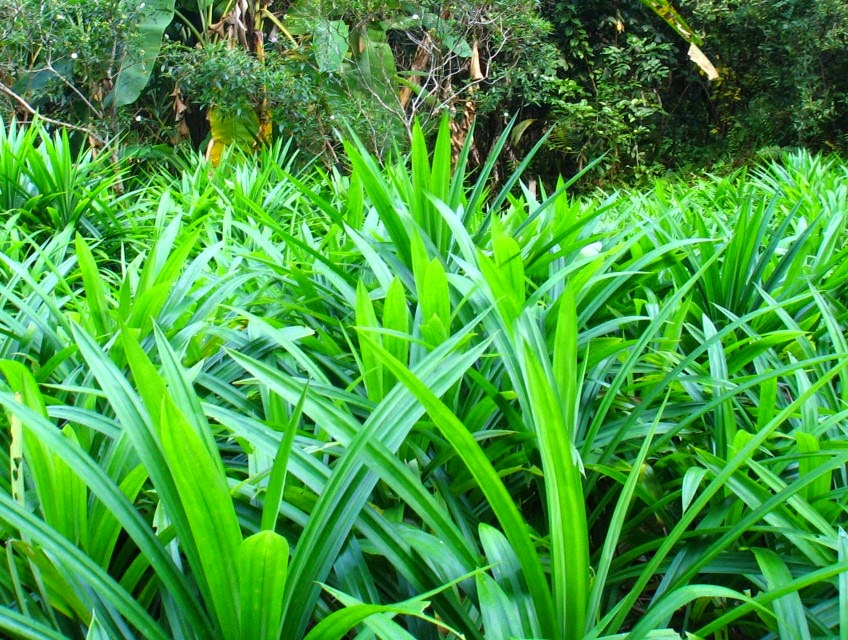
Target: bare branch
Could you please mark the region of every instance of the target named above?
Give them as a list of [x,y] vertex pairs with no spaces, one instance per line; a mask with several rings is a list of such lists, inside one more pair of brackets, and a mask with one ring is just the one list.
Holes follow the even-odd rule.
[[92,128],[88,128],[61,121],[42,115],[19,95],[0,81],[0,92],[6,95],[15,101],[26,111],[31,115],[36,116],[45,122],[56,126],[84,133],[102,146],[106,146],[107,141],[95,133]]
[[71,82],[66,78],[57,70],[52,66],[52,61],[48,61],[47,64],[46,69],[48,69],[56,76],[88,106],[99,118],[103,118],[103,113],[85,97],[85,95]]

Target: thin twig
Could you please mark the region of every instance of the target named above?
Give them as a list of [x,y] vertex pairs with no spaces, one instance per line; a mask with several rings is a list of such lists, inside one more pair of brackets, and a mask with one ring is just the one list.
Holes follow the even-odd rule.
[[107,146],[107,141],[95,133],[91,128],[87,128],[53,119],[41,114],[24,99],[5,84],[0,81],[0,91],[19,103],[28,113],[39,118],[45,122],[57,126],[84,133],[89,136],[102,146]]
[[86,104],[98,117],[102,118],[103,114],[101,110],[94,106],[82,93],[74,84],[69,81],[52,65],[52,61],[48,61],[46,68],[56,76]]

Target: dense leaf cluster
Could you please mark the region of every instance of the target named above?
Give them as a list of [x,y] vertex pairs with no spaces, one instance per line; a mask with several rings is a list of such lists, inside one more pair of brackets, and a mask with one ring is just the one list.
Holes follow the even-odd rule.
[[[5,88],[0,101],[8,115],[30,116],[28,108],[90,131],[100,141],[120,133],[126,141],[153,144],[189,140],[197,147],[210,141],[209,113],[259,124],[241,145],[294,136],[299,147],[332,163],[339,160],[338,130],[353,129],[380,157],[405,144],[416,118],[428,132],[445,112],[453,118],[455,152],[475,123],[474,161],[480,163],[512,115],[521,121],[503,159],[515,161],[547,132],[546,150],[539,154],[535,170],[547,178],[574,171],[606,153],[592,173],[600,182],[661,174],[666,168],[729,165],[747,160],[761,150],[800,146],[843,151],[847,137],[848,6],[844,0],[737,3],[729,0],[682,0],[675,5],[694,32],[662,1],[507,0],[462,2],[375,0],[339,3],[318,1],[108,0],[50,3],[31,0],[0,0],[0,80]],[[718,69],[721,78],[709,82],[686,56],[688,40],[701,42]]]
[[513,173],[495,190],[490,179],[509,132],[473,178],[469,176],[469,140],[453,163],[450,122],[444,119],[431,146],[415,125],[408,157],[383,168],[361,142],[345,143],[349,174],[305,167],[291,147],[276,142],[255,155],[225,151],[216,169],[197,155],[124,168],[110,165],[108,154],[73,153],[67,135],[11,124],[0,140],[0,443],[0,536],[5,550],[0,580],[0,630],[12,638],[173,638],[323,640],[357,637],[418,640],[506,638],[585,639],[712,637],[836,637],[848,618],[848,408],[848,169],[837,161],[798,152],[722,179],[659,182],[650,190],[573,198],[566,183],[534,191]]

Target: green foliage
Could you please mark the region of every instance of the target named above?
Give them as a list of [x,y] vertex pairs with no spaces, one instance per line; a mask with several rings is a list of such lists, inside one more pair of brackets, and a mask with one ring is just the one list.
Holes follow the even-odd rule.
[[119,107],[131,104],[137,100],[147,84],[155,67],[162,43],[164,31],[174,17],[174,0],[152,0],[137,5],[138,16],[137,21],[138,37],[126,45],[125,56],[121,62],[111,99],[115,106]]
[[[3,0],[0,4],[0,80],[31,105],[54,117],[73,123],[91,123],[100,135],[115,134],[127,126],[127,115],[119,112],[119,107],[132,104],[137,100],[153,72],[164,30],[173,17],[173,0],[151,0],[145,3],[134,0],[101,0],[97,2],[62,1],[46,3],[27,0]],[[10,112],[21,105],[9,100],[5,105]]]
[[[842,162],[796,153],[724,179],[659,183],[649,190],[575,199],[564,184],[535,196],[514,174],[501,192],[488,191],[495,158],[469,179],[467,143],[453,168],[449,122],[444,122],[432,147],[416,127],[409,159],[382,169],[361,141],[348,142],[352,174],[298,169],[287,148],[277,145],[252,158],[226,151],[217,169],[191,158],[177,175],[154,173],[126,197],[102,193],[101,216],[121,223],[110,239],[84,223],[58,232],[49,220],[19,214],[0,228],[0,528],[8,570],[0,573],[0,628],[11,637],[289,638],[362,637],[395,638],[657,638],[784,634],[835,637],[845,619],[848,344],[846,340],[847,173]],[[52,137],[11,126],[0,143],[25,158]],[[10,162],[4,181],[19,196],[28,167]],[[94,175],[97,161],[84,154],[71,163],[75,175]]]
[[[5,119],[30,117],[36,109],[55,126],[68,125],[105,147],[107,142],[175,144],[188,138],[196,148],[213,138],[216,159],[223,143],[214,139],[208,117],[213,108],[219,120],[257,119],[256,144],[291,136],[305,153],[334,166],[344,157],[340,136],[352,131],[381,161],[407,148],[416,120],[429,138],[445,113],[452,118],[454,155],[472,130],[471,166],[481,166],[514,114],[520,122],[493,172],[500,179],[544,135],[548,142],[533,168],[544,180],[573,174],[603,155],[590,174],[594,187],[635,180],[642,184],[672,168],[727,170],[788,147],[845,151],[847,124],[846,0],[732,3],[728,0],[635,1],[507,0],[460,2],[373,0],[228,3],[220,0],[101,0],[97,2],[0,0],[0,105]],[[720,78],[709,82],[686,55],[689,42],[699,44],[719,69]]]
[[222,41],[207,43],[201,47],[185,50],[180,48],[178,53],[170,51],[172,59],[168,71],[168,76],[174,79],[183,94],[190,97],[199,106],[205,108],[217,107],[224,116],[235,116],[254,111],[254,97],[260,94],[262,87],[268,82],[271,74],[247,51],[241,48],[232,48]]
[[91,150],[74,149],[66,130],[51,134],[41,126],[21,127],[13,119],[6,130],[3,121],[4,134],[0,141],[0,205],[7,214],[19,217],[20,222],[39,236],[52,235],[67,229],[86,228],[90,234],[101,237],[125,232],[125,225],[115,217],[116,211],[105,202],[113,197],[111,190],[120,189],[121,170],[111,165],[105,155],[95,158]]
[[[558,170],[565,171],[607,151],[598,181],[652,177],[671,167],[689,167],[697,172],[706,165],[722,171],[756,159],[758,152],[798,146],[829,151],[843,149],[845,132],[845,3],[841,0],[822,2],[757,2],[739,3],[708,0],[688,0],[676,4],[683,15],[697,30],[693,38],[704,37],[703,49],[719,69],[719,80],[708,82],[686,58],[684,44],[632,3],[543,2],[543,15],[555,25],[554,36],[564,60],[563,71],[553,74],[548,84],[559,92],[541,102],[549,106],[554,130],[550,140],[557,153]],[[609,59],[624,61],[629,70]]]
[[589,92],[575,80],[567,80],[559,82],[559,96],[552,103],[551,116],[555,118],[554,131],[549,142],[552,149],[571,155],[580,167],[606,153],[599,169],[611,174],[622,167],[631,167],[635,172],[647,163],[651,169],[656,152],[656,129],[663,111],[659,93],[670,72],[670,45],[651,42],[644,38],[628,35],[621,44],[610,44],[599,51],[597,65],[590,66],[589,79],[593,91]]
[[[562,56],[561,66],[545,82],[551,92],[543,101],[552,130],[549,143],[551,159],[559,171],[572,171],[603,155],[603,159],[593,172],[598,183],[654,176],[666,160],[662,155],[666,143],[663,136],[669,115],[666,105],[669,101],[668,88],[673,71],[680,72],[689,63],[681,63],[675,52],[681,45],[680,38],[661,26],[661,22],[637,4],[562,2],[542,2],[542,13],[555,27],[552,35]],[[676,25],[676,13],[662,13]]]
[[756,149],[769,145],[788,146],[808,145],[817,148],[843,149],[846,123],[844,115],[848,89],[844,80],[847,67],[848,21],[845,2],[841,0],[761,2],[740,4],[716,0],[688,2],[687,8],[706,32],[715,34],[711,48],[720,66],[723,78],[710,97],[710,107],[715,116],[712,124],[716,132],[726,137],[731,150]]

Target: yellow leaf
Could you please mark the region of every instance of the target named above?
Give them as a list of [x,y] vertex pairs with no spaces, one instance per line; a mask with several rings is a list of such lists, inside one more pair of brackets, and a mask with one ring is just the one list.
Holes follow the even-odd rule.
[[472,53],[469,70],[471,79],[475,81],[481,80],[485,78],[485,76],[481,69],[480,56],[477,42],[475,42],[472,49]]
[[719,73],[708,58],[695,44],[691,44],[688,53],[690,59],[698,65],[711,81],[719,78]]
[[217,167],[225,147],[231,144],[235,144],[245,150],[252,148],[260,136],[260,126],[258,114],[253,110],[238,115],[228,116],[222,116],[218,108],[214,107],[209,111],[209,117],[211,132],[211,138],[206,155],[213,165]]

